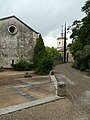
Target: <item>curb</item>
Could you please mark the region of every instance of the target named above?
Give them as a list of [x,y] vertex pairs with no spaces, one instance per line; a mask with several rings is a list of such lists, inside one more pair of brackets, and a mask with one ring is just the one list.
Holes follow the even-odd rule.
[[50,102],[57,100],[59,100],[61,98],[61,99],[64,97],[61,97],[54,95],[56,96],[49,97],[41,100],[37,100],[30,102],[25,103],[17,105],[11,106],[4,108],[0,109],[0,115],[2,115],[10,113],[24,109],[29,108],[31,107],[40,105]]

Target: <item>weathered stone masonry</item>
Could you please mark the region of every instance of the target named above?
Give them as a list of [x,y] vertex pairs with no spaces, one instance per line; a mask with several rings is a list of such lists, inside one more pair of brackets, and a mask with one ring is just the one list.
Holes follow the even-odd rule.
[[17,63],[15,62],[21,59],[23,59],[27,61],[32,63],[33,56],[33,52],[36,41],[36,37],[37,38],[39,33],[34,30],[28,26],[16,17],[15,16],[11,16],[6,18],[0,19],[0,66],[3,66],[5,68],[11,68],[11,64],[14,63],[12,62]]

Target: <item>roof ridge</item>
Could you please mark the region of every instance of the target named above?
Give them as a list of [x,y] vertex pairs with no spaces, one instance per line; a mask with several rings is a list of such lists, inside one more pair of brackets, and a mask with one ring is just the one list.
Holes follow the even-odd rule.
[[0,17],[0,21],[3,20],[8,19],[13,17],[18,18],[14,15],[12,15],[7,17],[1,18]]
[[19,18],[14,15],[6,17],[0,19],[0,21],[7,19],[9,19],[13,17],[15,18],[27,27],[36,33],[38,34],[40,33],[36,31],[29,26],[25,23],[19,19]]

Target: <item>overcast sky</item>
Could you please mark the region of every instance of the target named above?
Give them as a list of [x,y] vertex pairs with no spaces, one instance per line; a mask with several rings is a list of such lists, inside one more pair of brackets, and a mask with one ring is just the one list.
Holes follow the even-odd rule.
[[[67,25],[68,26],[72,25],[73,21],[77,19],[81,19],[84,15],[81,11],[81,7],[85,4],[85,0],[0,0],[0,18],[1,18],[13,15],[17,16],[18,18],[40,33],[42,34],[44,41],[45,45],[50,47],[52,46],[56,47],[57,40],[56,42],[56,40],[59,35],[60,37],[61,31],[61,26],[65,24],[66,21]],[[70,40],[67,41],[70,42]]]

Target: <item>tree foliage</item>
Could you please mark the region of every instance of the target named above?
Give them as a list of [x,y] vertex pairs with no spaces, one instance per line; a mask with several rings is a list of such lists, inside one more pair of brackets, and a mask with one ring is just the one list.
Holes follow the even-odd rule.
[[82,7],[82,11],[86,13],[87,14],[89,14],[90,12],[90,0],[88,0],[84,3],[86,4]]
[[61,57],[61,53],[58,51],[56,51],[58,50],[53,47],[51,49],[50,47],[46,47],[46,52],[53,60],[59,57]]
[[33,64],[34,62],[35,67],[37,67],[39,63],[40,59],[42,59],[45,53],[45,48],[43,40],[41,35],[40,34],[36,41],[36,45],[34,49]]
[[40,60],[36,70],[36,72],[42,75],[49,74],[50,70],[51,71],[53,67],[53,61],[51,57],[46,53],[41,60]]
[[55,56],[54,55],[50,55],[54,53],[52,52],[49,53],[49,51],[47,52],[46,48],[45,48],[43,40],[40,34],[38,38],[37,37],[36,45],[34,49],[34,53],[33,62],[35,66],[36,70],[37,73],[42,74],[49,74],[50,70],[52,70],[53,66],[53,60],[51,56]]
[[82,7],[82,10],[86,15],[84,18],[78,21],[76,20],[74,21],[72,26],[71,27],[72,33],[70,37],[71,38],[73,39],[72,45],[70,47],[71,53],[73,54],[75,62],[74,65],[80,69],[80,68],[84,69],[82,68],[87,68],[85,69],[89,68],[89,64],[88,64],[90,60],[90,51],[89,53],[90,49],[90,0],[88,0],[84,3],[86,4]]
[[73,56],[75,57],[76,52],[82,50],[83,48],[83,47],[82,43],[78,41],[74,41],[72,45],[70,46],[70,50]]

